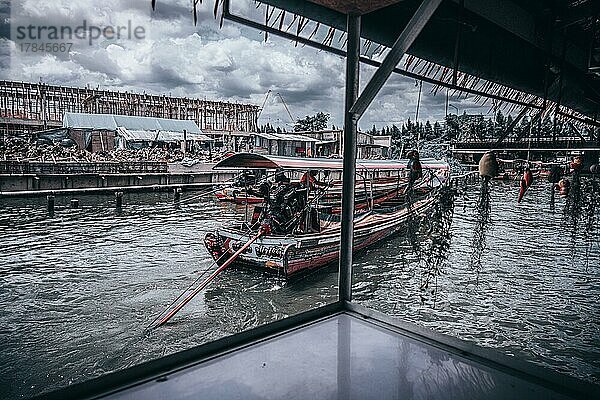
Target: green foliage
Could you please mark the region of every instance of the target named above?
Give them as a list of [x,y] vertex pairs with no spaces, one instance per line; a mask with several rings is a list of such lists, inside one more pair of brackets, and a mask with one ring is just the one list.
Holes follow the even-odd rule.
[[313,116],[306,116],[305,118],[297,120],[294,126],[294,131],[298,132],[301,131],[318,131],[326,129],[328,122],[330,118],[330,114],[321,112],[319,112]]

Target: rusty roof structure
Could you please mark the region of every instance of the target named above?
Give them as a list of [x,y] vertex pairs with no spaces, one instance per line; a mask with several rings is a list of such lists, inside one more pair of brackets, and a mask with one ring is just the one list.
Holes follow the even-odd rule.
[[[508,111],[537,110],[542,117],[548,114],[574,122],[599,126],[600,96],[600,2],[588,0],[443,0],[411,45],[402,61],[394,68],[394,72],[433,84],[432,94],[445,87],[455,94],[475,95],[476,99],[494,109],[503,109]],[[235,14],[235,4],[249,0],[215,0],[215,15],[262,30],[266,36],[273,34],[343,56],[347,40],[346,16],[352,14],[361,15],[361,62],[379,67],[379,60],[388,53],[394,42],[421,2],[417,0],[383,0],[371,1],[349,0],[264,0],[255,3],[262,12],[262,18]]]

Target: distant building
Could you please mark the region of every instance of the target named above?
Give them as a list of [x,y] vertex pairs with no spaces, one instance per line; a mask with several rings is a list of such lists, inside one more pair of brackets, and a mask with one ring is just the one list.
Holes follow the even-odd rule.
[[202,132],[214,140],[214,148],[220,148],[223,150],[237,152],[251,152],[261,154],[298,157],[313,157],[315,154],[317,140],[306,136],[293,133],[259,132],[250,132],[232,131],[228,132],[210,131],[204,131]]
[[63,120],[63,128],[67,128],[69,137],[81,148],[86,149],[92,152],[112,150],[116,148],[140,148],[157,146],[190,150],[195,147],[201,146],[205,147],[210,145],[214,140],[203,134],[194,121],[147,117],[142,117],[106,114],[65,113]]
[[[390,155],[391,141],[391,135],[374,135],[364,132],[357,132],[357,157],[362,159],[375,158],[388,158]],[[318,140],[316,144],[316,157],[341,157],[343,150],[343,130],[324,130],[313,132],[294,132],[297,134],[314,138]]]
[[254,140],[252,151],[256,153],[284,156],[314,157],[318,140],[307,136],[294,133],[252,133]]
[[391,135],[369,135],[370,137],[369,143],[365,143],[364,148],[364,153],[362,158],[389,158],[391,146],[392,146]]
[[342,151],[342,137],[343,135],[341,130],[323,130],[321,131],[310,131],[296,132],[296,134],[300,134],[317,140],[315,143],[315,157],[341,157]]

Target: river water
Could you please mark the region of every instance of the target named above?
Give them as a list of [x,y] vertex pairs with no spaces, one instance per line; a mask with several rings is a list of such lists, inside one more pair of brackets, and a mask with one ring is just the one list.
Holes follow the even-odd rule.
[[[178,206],[167,193],[125,195],[123,213],[117,213],[111,196],[79,196],[81,210],[68,209],[69,197],[58,197],[55,218],[48,218],[44,199],[0,199],[0,398],[27,397],[185,349],[334,301],[337,295],[337,267],[328,267],[291,284],[256,271],[226,270],[218,280],[186,306],[169,324],[146,335],[143,329],[212,262],[201,241],[205,233],[235,218],[243,218],[244,209],[185,192]],[[467,186],[455,199],[451,224],[443,239],[449,247],[416,246],[409,238],[397,236],[355,256],[354,301],[388,314],[519,357],[600,384],[600,278],[599,209],[592,210],[587,201],[600,196],[589,194],[579,202],[557,197],[552,204],[548,184],[541,181],[532,187],[521,204],[517,204],[518,183],[493,182],[491,189],[491,221],[482,221],[476,206],[480,189],[478,185]],[[433,269],[430,264],[433,253],[440,256]],[[425,289],[423,283],[427,276],[431,280]]]

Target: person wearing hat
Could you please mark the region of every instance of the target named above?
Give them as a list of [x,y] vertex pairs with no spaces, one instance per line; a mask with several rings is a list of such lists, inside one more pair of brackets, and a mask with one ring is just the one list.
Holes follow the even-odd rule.
[[422,177],[422,168],[421,164],[419,160],[419,154],[416,150],[412,150],[407,153],[407,157],[409,158],[409,163],[408,161],[407,167],[409,171],[409,186],[412,188],[413,183]]

